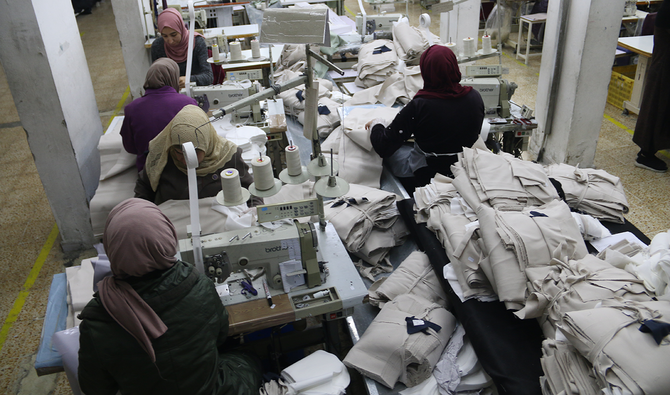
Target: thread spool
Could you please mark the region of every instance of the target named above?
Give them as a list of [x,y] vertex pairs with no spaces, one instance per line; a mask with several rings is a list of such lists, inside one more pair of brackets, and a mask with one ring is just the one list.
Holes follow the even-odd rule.
[[221,179],[222,189],[224,197],[224,202],[234,202],[238,201],[242,198],[241,187],[238,170],[234,169],[225,169],[220,173]]
[[260,44],[258,40],[254,39],[255,40],[251,40],[251,44],[252,58],[254,58],[256,59],[261,57]]
[[291,145],[286,147],[285,151],[286,159],[288,174],[291,176],[299,176],[302,172],[302,166],[301,166],[299,149],[296,145]]
[[493,52],[493,51],[491,43],[491,36],[489,35],[486,35],[482,36],[482,52],[485,54],[489,54]]
[[264,155],[260,157],[252,159],[252,164],[255,188],[261,191],[265,191],[271,189],[274,185],[274,179],[271,165],[271,161],[269,157]]
[[449,42],[445,44],[445,46],[452,50],[457,57],[458,55],[457,48],[457,44],[453,42]]
[[242,60],[241,46],[240,42],[237,41],[229,42],[230,56],[231,61],[238,61]]
[[220,60],[220,56],[219,49],[218,45],[216,43],[212,45],[212,57],[215,62],[217,62]]
[[468,37],[463,39],[463,44],[464,56],[467,57],[474,57],[475,55],[477,46],[475,41],[474,38]]

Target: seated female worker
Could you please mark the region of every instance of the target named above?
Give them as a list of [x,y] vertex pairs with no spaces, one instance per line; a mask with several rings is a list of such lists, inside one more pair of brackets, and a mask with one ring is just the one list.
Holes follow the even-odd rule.
[[[151,47],[151,54],[152,62],[161,57],[167,57],[178,63],[180,72],[179,88],[185,88],[185,80],[188,50],[189,32],[183,20],[180,12],[173,8],[167,8],[158,15],[157,22],[160,36],[155,39]],[[213,74],[211,66],[207,61],[208,57],[207,45],[203,36],[196,32],[194,39],[190,82],[194,82],[199,86],[211,85],[213,81]]]
[[[198,193],[198,198],[215,197],[222,188],[220,174],[224,169],[235,168],[239,173],[241,186],[247,188],[254,181],[242,156],[242,149],[233,143],[217,135],[206,114],[202,109],[194,105],[187,105],[180,111],[158,136],[151,140],[145,168],[140,172],[135,188],[135,197],[148,200],[158,205],[168,200],[184,200],[189,199],[187,168],[182,148],[183,143],[192,142],[195,148],[199,163],[196,169]],[[252,200],[253,205],[259,204],[263,201],[255,197]]]
[[227,338],[229,325],[228,314],[220,299],[212,281],[196,271],[193,265],[176,259],[178,241],[174,226],[155,204],[142,199],[131,198],[120,203],[109,214],[103,235],[103,244],[111,266],[112,275],[97,283],[98,291],[81,313],[78,379],[82,392],[88,395],[107,394],[170,394],[258,394],[262,381],[262,369],[259,358],[235,351],[218,351]]
[[120,132],[125,150],[130,153],[137,155],[136,165],[139,173],[144,167],[150,141],[159,134],[182,108],[187,105],[197,105],[196,100],[185,95],[179,93],[179,68],[176,62],[168,58],[158,58],[150,67],[147,73],[144,85],[144,95],[128,104],[124,110],[125,114]]
[[[393,160],[396,164],[421,162],[414,157],[417,151],[425,157],[426,166],[412,169],[414,177],[410,186],[417,187],[427,185],[437,172],[453,178],[450,167],[458,160],[457,154],[465,147],[471,147],[479,137],[485,114],[483,101],[479,93],[468,86],[460,85],[461,76],[456,57],[449,48],[439,45],[432,45],[420,57],[420,68],[424,84],[414,97],[396,116],[390,125],[386,126],[384,120],[374,119],[366,124],[366,128],[371,130],[371,142],[376,152],[386,160]],[[400,155],[394,155],[411,136],[415,138],[415,150],[401,150]]]

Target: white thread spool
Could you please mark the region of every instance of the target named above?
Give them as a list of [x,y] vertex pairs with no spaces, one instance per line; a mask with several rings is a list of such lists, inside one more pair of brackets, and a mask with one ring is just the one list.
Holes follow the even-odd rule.
[[241,184],[238,170],[233,168],[229,169],[224,169],[220,174],[221,181],[224,198],[224,202],[228,203],[233,202],[237,202],[242,199]]
[[445,46],[453,51],[456,56],[458,56],[457,44],[453,42],[449,42],[445,44]]
[[260,44],[258,40],[254,39],[255,40],[251,40],[251,44],[252,58],[256,59],[261,57]]
[[474,39],[475,38],[468,37],[463,39],[463,44],[464,56],[467,57],[472,57],[475,55],[476,51],[477,45]]
[[241,45],[239,41],[232,41],[234,42],[230,42],[229,46],[231,59],[233,61],[237,61],[242,60]]
[[219,49],[218,45],[216,43],[212,45],[212,57],[215,62],[219,61],[220,60],[220,56]]
[[489,35],[485,35],[483,36],[482,37],[482,52],[485,54],[489,54],[493,52],[491,41],[491,36]]
[[264,155],[260,157],[252,159],[252,165],[254,180],[254,184],[256,189],[262,191],[266,191],[274,187],[275,183],[272,169],[271,165],[271,161],[269,157]]
[[287,167],[288,175],[291,176],[299,176],[302,172],[302,168],[300,160],[299,146],[291,145],[286,147],[285,151]]

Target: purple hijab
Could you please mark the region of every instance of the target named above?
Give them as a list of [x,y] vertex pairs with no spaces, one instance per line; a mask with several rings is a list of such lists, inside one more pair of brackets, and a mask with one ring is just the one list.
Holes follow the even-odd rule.
[[415,97],[419,97],[441,99],[450,99],[459,98],[471,91],[472,87],[460,85],[461,75],[456,57],[452,50],[445,46],[437,45],[433,45],[423,52],[420,59],[420,68],[424,84],[422,89],[418,91]]
[[156,359],[151,340],[159,337],[167,331],[167,327],[152,309],[125,280],[130,277],[140,277],[154,271],[168,269],[176,263],[177,236],[174,226],[155,204],[143,199],[132,198],[119,203],[109,214],[103,235],[103,243],[110,263],[113,276],[105,278],[98,283],[99,294],[104,307],[113,319],[136,339],[155,363]]

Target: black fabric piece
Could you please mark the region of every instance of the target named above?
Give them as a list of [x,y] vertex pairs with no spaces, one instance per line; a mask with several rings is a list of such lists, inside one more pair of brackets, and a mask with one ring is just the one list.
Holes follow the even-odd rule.
[[670,323],[663,322],[654,320],[645,320],[640,327],[639,330],[644,333],[650,333],[659,346],[663,340],[670,332]]
[[379,54],[392,51],[385,45],[381,45],[383,46],[378,47],[373,50],[372,54]]
[[296,97],[298,98],[299,102],[303,102],[305,99],[303,95],[303,90],[298,90],[296,93]]
[[[420,319],[413,316],[405,318],[407,325],[407,334],[414,334],[420,332],[427,334],[429,328],[432,328],[435,332],[439,332],[441,330],[441,326],[426,320]],[[415,325],[415,320],[422,323],[419,325]]]
[[549,217],[546,214],[536,211],[530,211],[530,217]]
[[329,115],[331,112],[327,106],[318,106],[318,113],[321,115]]
[[565,202],[566,200],[566,196],[561,183],[557,180],[553,178],[549,178],[550,181],[556,190],[561,200]]
[[538,322],[534,319],[522,320],[506,309],[502,302],[482,302],[475,300],[461,302],[442,274],[443,267],[449,260],[444,249],[433,232],[427,229],[425,224],[419,224],[415,222],[413,209],[414,199],[405,199],[396,203],[403,219],[410,230],[419,249],[427,254],[440,282],[447,295],[451,311],[463,326],[471,341],[481,365],[493,380],[500,395],[542,395],[539,377],[544,374],[540,362],[542,354],[541,347],[543,336]]

